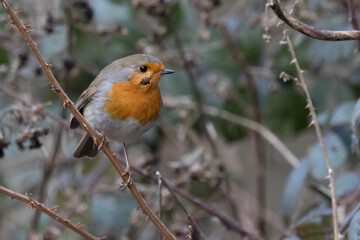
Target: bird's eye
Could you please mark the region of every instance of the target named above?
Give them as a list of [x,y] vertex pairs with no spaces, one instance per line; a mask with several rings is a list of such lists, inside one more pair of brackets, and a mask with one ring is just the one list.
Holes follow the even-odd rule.
[[143,73],[147,71],[147,67],[145,66],[141,66],[140,69],[141,73],[142,71]]

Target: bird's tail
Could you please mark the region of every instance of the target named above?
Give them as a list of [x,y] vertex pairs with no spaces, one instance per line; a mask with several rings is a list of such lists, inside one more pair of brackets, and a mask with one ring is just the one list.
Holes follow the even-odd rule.
[[73,154],[73,157],[76,158],[80,158],[84,156],[87,156],[92,158],[96,156],[98,153],[98,145],[94,143],[94,141],[92,137],[87,133],[85,133]]

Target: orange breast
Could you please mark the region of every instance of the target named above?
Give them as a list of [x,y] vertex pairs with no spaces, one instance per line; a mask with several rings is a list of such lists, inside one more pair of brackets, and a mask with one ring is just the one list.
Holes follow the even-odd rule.
[[119,83],[115,83],[111,89],[107,93],[105,102],[103,108],[109,115],[111,119],[118,120],[123,120],[128,118],[132,118],[138,121],[142,125],[152,122],[156,121],[160,108],[161,102],[161,98],[159,89],[157,87],[149,90],[150,91],[143,91],[137,87],[127,82],[123,82]]

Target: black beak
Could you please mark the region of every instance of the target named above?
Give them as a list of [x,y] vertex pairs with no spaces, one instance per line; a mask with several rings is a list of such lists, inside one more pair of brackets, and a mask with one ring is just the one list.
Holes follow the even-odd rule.
[[176,72],[174,70],[163,68],[165,69],[161,69],[159,72],[162,74],[171,74]]

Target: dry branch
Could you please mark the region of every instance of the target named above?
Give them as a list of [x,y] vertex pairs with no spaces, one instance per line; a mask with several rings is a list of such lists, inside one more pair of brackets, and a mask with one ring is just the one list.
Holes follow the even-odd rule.
[[33,199],[28,196],[15,192],[2,186],[0,186],[0,192],[6,195],[7,195],[13,199],[14,198],[28,204],[29,207],[35,208],[49,216],[66,227],[72,230],[80,235],[86,239],[91,240],[100,240],[104,238],[99,238],[92,235],[85,230],[83,229],[79,226],[70,222],[69,220],[63,218],[57,213],[52,209],[46,207],[41,203]]
[[355,30],[343,31],[334,31],[318,29],[304,23],[296,19],[286,12],[281,5],[279,0],[267,0],[270,6],[278,17],[291,28],[310,37],[321,40],[330,41],[358,40],[360,39],[360,31]]
[[[219,117],[228,121],[239,125],[254,131],[258,133],[267,141],[287,160],[289,164],[295,167],[299,164],[299,160],[286,146],[276,135],[263,125],[255,121],[248,118],[242,117],[227,111],[215,107],[204,105],[204,113],[211,116]],[[164,107],[176,108],[189,109],[195,109],[195,103],[189,100],[172,98],[168,97],[163,98],[164,103]]]
[[156,173],[158,173],[159,181],[161,181],[163,185],[167,188],[175,200],[177,204],[181,207],[182,210],[186,215],[189,221],[191,222],[192,226],[196,231],[199,235],[199,239],[201,240],[205,240],[206,238],[204,234],[201,230],[201,229],[194,219],[192,217],[185,207],[181,202],[174,191],[172,187],[167,181],[167,180],[163,178],[159,172]]
[[[116,169],[121,176],[122,174],[124,182],[132,182],[130,181],[131,176],[128,174],[123,175],[124,169],[116,158],[113,152],[108,145],[108,142],[101,137],[87,122],[80,113],[73,103],[68,97],[54,76],[50,68],[50,64],[46,63],[39,50],[36,43],[34,42],[29,34],[29,30],[27,26],[23,25],[17,17],[16,14],[10,7],[5,0],[0,0],[4,9],[7,11],[12,22],[10,22],[17,27],[32,50],[49,80],[53,90],[60,98],[63,102],[64,106],[68,107],[71,112],[74,116],[83,126],[90,135],[94,138],[95,142],[102,143],[102,150]],[[175,237],[166,227],[149,207],[140,193],[133,182],[127,186],[131,192],[142,210],[147,216],[156,226],[164,235],[167,239],[176,239]]]

